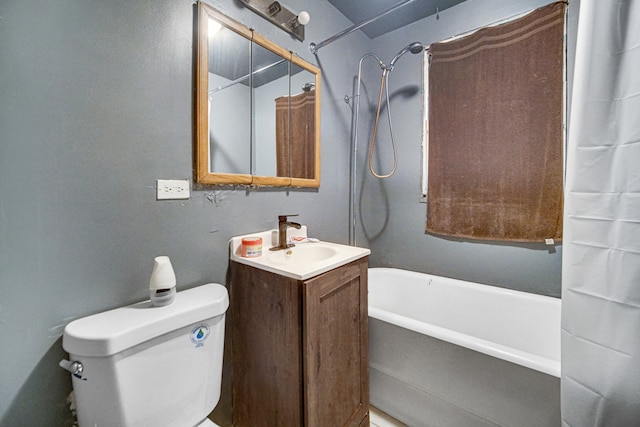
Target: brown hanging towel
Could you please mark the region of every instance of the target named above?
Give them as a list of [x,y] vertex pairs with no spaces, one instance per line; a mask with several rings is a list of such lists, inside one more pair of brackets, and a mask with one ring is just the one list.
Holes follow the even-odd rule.
[[315,132],[315,112],[316,92],[314,88],[296,95],[279,97],[275,99],[276,107],[276,142],[277,176],[311,179],[315,178],[315,144],[313,144]]
[[565,2],[557,2],[538,9],[516,20],[493,27],[484,28],[464,38],[430,45],[429,92],[429,143],[427,213],[427,233],[476,239],[519,241],[542,241],[547,238],[562,239],[563,164],[563,100],[564,28]]

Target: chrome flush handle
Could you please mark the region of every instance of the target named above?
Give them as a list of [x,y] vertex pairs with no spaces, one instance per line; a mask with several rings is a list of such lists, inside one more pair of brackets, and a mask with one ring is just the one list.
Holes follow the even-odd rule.
[[78,378],[82,377],[83,370],[83,366],[81,362],[75,361],[71,361],[64,359],[59,362],[59,366],[68,371]]

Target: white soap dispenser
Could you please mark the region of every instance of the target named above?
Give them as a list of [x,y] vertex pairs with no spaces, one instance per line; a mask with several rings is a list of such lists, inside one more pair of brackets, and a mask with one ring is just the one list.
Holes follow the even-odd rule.
[[170,304],[174,301],[176,294],[176,279],[175,274],[168,256],[159,256],[154,259],[154,265],[149,284],[150,299],[152,304],[157,307],[165,306]]

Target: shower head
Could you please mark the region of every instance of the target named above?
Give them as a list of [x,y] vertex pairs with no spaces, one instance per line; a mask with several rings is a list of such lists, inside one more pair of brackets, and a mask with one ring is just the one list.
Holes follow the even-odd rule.
[[403,55],[408,52],[415,54],[422,52],[424,49],[424,45],[419,42],[413,42],[405,47],[396,54],[391,61],[388,68],[389,70],[393,69],[395,64],[399,58]]
[[315,83],[311,83],[309,82],[304,84],[301,89],[305,92],[309,92],[310,91],[315,87]]

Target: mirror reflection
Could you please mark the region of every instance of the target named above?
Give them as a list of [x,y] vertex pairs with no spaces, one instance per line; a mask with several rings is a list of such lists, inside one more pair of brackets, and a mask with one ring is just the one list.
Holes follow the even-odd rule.
[[274,99],[289,93],[289,72],[290,64],[288,60],[277,55],[264,47],[254,44],[253,55],[254,70],[253,91],[254,110],[253,119],[253,135],[255,158],[255,168],[252,172],[253,175],[268,176],[281,176],[276,174],[276,115]]
[[209,19],[208,44],[209,49],[208,74],[208,93],[207,104],[208,114],[210,171],[232,174],[250,174],[250,153],[251,129],[250,125],[251,111],[251,90],[250,83],[251,41],[225,27],[213,19]]
[[317,95],[320,78],[319,69],[216,11],[207,5],[200,3],[198,29],[197,87],[196,154],[198,182],[208,184],[242,184],[314,187],[319,187],[319,156],[320,148],[319,125],[320,99]]
[[[312,144],[298,144],[297,141],[312,141],[316,132],[316,118],[315,114],[316,100],[315,76],[310,72],[292,63],[291,81],[292,93],[288,100],[289,108],[288,147],[283,155],[278,157],[278,172],[279,176],[289,175],[293,178],[313,179],[315,172],[315,165],[316,161],[314,148]],[[284,162],[285,157],[289,162]]]

